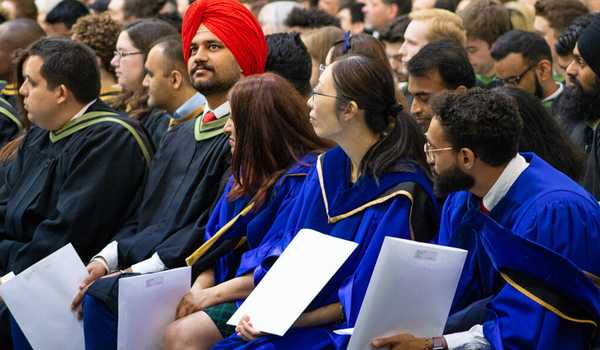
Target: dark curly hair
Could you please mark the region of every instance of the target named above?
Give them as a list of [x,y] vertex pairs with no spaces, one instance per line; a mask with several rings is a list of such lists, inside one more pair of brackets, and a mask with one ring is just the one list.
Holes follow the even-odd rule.
[[446,91],[435,97],[432,103],[432,107],[436,118],[440,123],[450,144],[456,149],[469,148],[483,161],[492,166],[499,166],[507,163],[516,155],[523,126],[523,122],[519,114],[516,102],[510,97],[505,94],[480,88],[474,88],[462,93]]
[[588,27],[595,18],[600,17],[600,14],[588,14],[581,16],[577,18],[561,33],[556,42],[555,47],[557,54],[561,56],[566,56],[571,55],[574,48],[580,36],[584,29]]
[[100,59],[102,68],[114,75],[114,67],[112,67],[111,62],[121,28],[108,14],[101,14],[99,15],[89,15],[79,18],[72,28],[72,33],[74,40],[78,41],[92,48]]

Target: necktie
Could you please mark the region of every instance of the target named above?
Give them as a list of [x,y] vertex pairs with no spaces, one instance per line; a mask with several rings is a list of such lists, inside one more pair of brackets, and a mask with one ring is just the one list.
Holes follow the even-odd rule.
[[203,117],[203,124],[205,124],[213,121],[217,119],[215,115],[212,111],[209,111],[205,113]]
[[482,199],[479,203],[479,205],[480,209],[483,214],[487,215],[491,212],[485,207],[483,200]]

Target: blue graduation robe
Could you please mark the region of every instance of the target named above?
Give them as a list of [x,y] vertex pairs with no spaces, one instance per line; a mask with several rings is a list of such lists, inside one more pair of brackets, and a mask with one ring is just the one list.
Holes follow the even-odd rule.
[[480,236],[482,247],[481,252],[489,257],[494,269],[501,277],[503,284],[500,290],[487,305],[488,311],[486,321],[483,326],[485,336],[494,350],[513,349],[526,349],[563,350],[590,349],[600,321],[600,290],[576,265],[569,260],[539,244],[515,234],[499,225],[490,218],[484,218]]
[[244,196],[232,201],[227,198],[233,186],[233,176],[229,181],[219,201],[213,211],[204,232],[206,242],[187,259],[188,264],[192,265],[197,272],[210,267],[214,267],[215,279],[215,284],[219,284],[231,278],[244,275],[254,270],[271,247],[272,239],[267,235],[272,224],[279,218],[284,218],[281,214],[293,201],[298,195],[308,172],[316,160],[316,154],[308,154],[298,162],[294,164],[281,176],[270,190],[266,202],[259,208],[255,208],[250,196]]
[[[581,187],[566,176],[532,153],[524,153],[523,156],[529,164],[528,168],[521,174],[505,196],[488,214],[491,218],[517,235],[534,241],[571,260],[582,269],[598,275],[600,270],[600,208],[594,198]],[[479,200],[468,191],[452,193],[448,198],[443,208],[439,239],[440,244],[461,248],[469,251],[453,304],[451,313],[461,310],[471,304],[495,294],[503,284],[486,255],[482,253],[478,233],[483,223],[479,215]]]
[[[310,228],[337,237],[358,242],[357,249],[312,302],[307,311],[338,302],[342,304],[345,322],[310,328],[293,328],[282,337],[268,335],[247,343],[234,335],[215,345],[214,349],[318,349],[345,348],[349,337],[334,335],[332,329],[354,327],[384,236],[430,241],[437,230],[437,216],[436,203],[429,180],[423,171],[413,164],[403,164],[411,167],[413,171],[390,171],[382,175],[377,182],[372,176],[362,176],[354,185],[350,181],[350,160],[339,146],[320,156],[304,183],[301,193],[286,214],[288,222],[272,226],[273,239],[279,241],[255,272],[255,280],[259,281],[274,259],[279,256],[287,244],[301,228]],[[429,208],[423,211],[410,209]]]
[[72,243],[81,258],[86,261],[108,243],[120,225],[125,221],[130,210],[138,206],[153,149],[151,143],[137,121],[120,116],[99,100],[89,107],[84,115],[70,122],[60,130],[52,132],[35,127],[30,128],[15,158],[8,167],[0,192],[0,275],[12,271],[18,273],[68,243]]

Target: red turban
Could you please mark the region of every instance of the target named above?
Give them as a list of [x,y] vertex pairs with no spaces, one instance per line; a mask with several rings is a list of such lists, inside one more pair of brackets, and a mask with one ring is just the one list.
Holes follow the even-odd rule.
[[246,76],[264,72],[268,50],[265,38],[260,25],[251,12],[237,0],[196,0],[188,8],[184,16],[182,26],[182,33],[183,53],[186,63],[190,56],[189,49],[193,38],[202,24],[223,42],[226,47],[230,50]]

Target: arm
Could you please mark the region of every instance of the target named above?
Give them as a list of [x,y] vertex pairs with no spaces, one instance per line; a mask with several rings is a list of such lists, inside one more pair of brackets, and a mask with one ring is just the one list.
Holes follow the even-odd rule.
[[343,321],[344,317],[342,306],[340,303],[336,303],[327,305],[308,312],[303,313],[294,324],[293,327],[299,328],[304,327],[311,327],[324,325],[329,324],[337,323]]
[[491,348],[489,343],[484,336],[482,325],[476,325],[468,331],[446,335],[442,337],[428,338],[419,338],[407,333],[403,333],[388,337],[375,338],[372,342],[372,346],[377,349],[386,347],[390,347],[393,350],[429,350],[433,349],[462,350],[488,350]]

